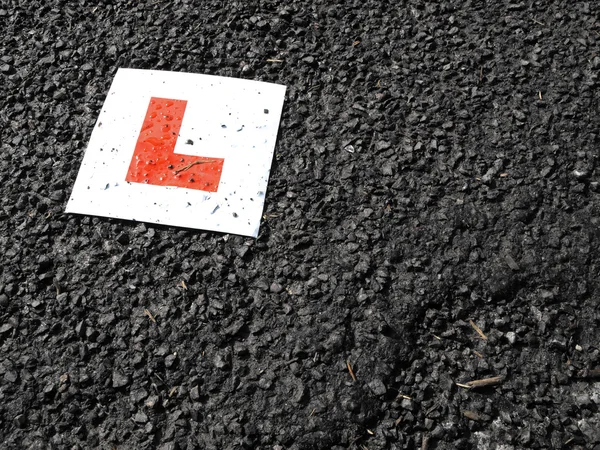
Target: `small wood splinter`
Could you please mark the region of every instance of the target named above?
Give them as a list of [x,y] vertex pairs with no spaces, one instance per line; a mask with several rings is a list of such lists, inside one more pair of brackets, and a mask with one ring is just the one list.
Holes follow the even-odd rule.
[[487,387],[495,386],[501,384],[504,380],[506,376],[497,376],[493,377],[470,381],[466,383],[456,383],[456,385],[462,387],[466,389],[473,389]]
[[357,381],[356,377],[354,373],[351,365],[349,360],[346,361],[347,368],[351,377],[355,383]]
[[488,339],[487,337],[479,327],[470,319],[469,322],[472,327],[480,336],[483,340],[487,340]]
[[154,317],[148,309],[144,309],[144,312],[149,318],[153,323],[156,323],[156,321]]
[[182,172],[191,168],[192,166],[202,164],[213,163],[217,161],[213,160],[199,160],[191,163],[190,163],[182,168],[175,171],[174,174],[176,175]]

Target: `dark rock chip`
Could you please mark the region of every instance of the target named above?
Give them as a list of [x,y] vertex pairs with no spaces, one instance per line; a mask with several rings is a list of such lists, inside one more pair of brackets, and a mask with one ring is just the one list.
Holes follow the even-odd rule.
[[129,376],[117,371],[115,371],[112,375],[112,386],[115,388],[121,388],[126,386],[130,384],[131,380]]
[[385,385],[381,379],[375,379],[368,383],[369,387],[375,395],[381,396],[386,394],[387,390]]

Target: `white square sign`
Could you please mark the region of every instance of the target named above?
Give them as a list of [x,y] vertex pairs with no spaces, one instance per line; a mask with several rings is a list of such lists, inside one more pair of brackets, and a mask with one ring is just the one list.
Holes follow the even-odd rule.
[[257,237],[270,170],[284,100],[285,86],[268,83],[207,75],[147,70],[119,69],[115,77],[92,134],[65,212],[109,217],[223,232]]

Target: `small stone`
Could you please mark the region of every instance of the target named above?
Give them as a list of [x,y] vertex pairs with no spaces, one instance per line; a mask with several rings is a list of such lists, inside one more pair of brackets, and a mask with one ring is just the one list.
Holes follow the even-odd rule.
[[44,304],[43,302],[38,300],[34,300],[31,304],[32,308],[38,310],[40,310],[44,308]]
[[220,369],[225,370],[229,368],[230,362],[229,364],[229,359],[226,354],[222,353],[218,353],[213,359],[213,362],[216,368]]
[[63,190],[55,190],[54,192],[50,193],[49,198],[54,201],[59,202],[63,201],[64,197],[65,199],[65,194]]
[[270,287],[270,292],[275,293],[279,293],[283,291],[283,287],[278,283],[277,282],[273,282]]
[[86,326],[84,322],[82,321],[78,323],[75,328],[75,331],[78,336],[83,337],[86,335]]
[[293,397],[292,395],[292,401],[295,403],[301,403],[306,396],[307,391],[303,384],[295,390]]
[[55,389],[55,385],[53,383],[49,383],[44,387],[43,392],[45,395],[49,396],[53,393]]
[[522,431],[519,439],[520,443],[524,445],[528,445],[532,440],[531,431],[530,429],[526,429]]
[[134,416],[133,421],[139,424],[144,424],[148,422],[148,417],[145,413],[141,412],[139,412]]
[[8,64],[2,64],[4,65],[0,66],[0,72],[5,73],[9,73],[11,70],[11,66]]
[[18,372],[14,371],[9,371],[5,373],[4,377],[5,381],[9,382],[10,383],[15,383],[18,379]]
[[425,427],[427,430],[431,430],[432,429],[435,422],[431,419],[430,418],[426,418],[424,422]]
[[583,408],[588,407],[593,405],[593,402],[589,394],[585,392],[581,392],[573,395],[575,401],[579,408]]
[[392,145],[391,142],[383,140],[379,140],[375,145],[375,149],[378,151],[381,151],[389,149]]
[[200,397],[199,387],[197,385],[190,390],[190,398],[194,401],[199,401]]
[[525,121],[526,117],[525,113],[519,110],[513,110],[513,116],[518,120],[522,122]]
[[437,426],[436,426],[430,435],[431,438],[434,439],[438,440],[442,439],[445,433],[445,430],[443,426],[439,425]]
[[383,175],[390,176],[394,175],[394,167],[392,163],[388,162],[385,162],[381,168],[381,170]]
[[53,95],[53,99],[56,100],[60,100],[58,101],[65,99],[67,96],[66,91],[63,89],[59,89],[61,90],[57,90]]
[[115,371],[112,375],[112,386],[115,388],[121,388],[127,386],[130,382],[130,377],[119,372]]
[[413,404],[412,400],[405,398],[404,398],[401,403],[402,408],[406,409],[411,410],[413,406]]
[[271,27],[270,26],[268,22],[264,20],[261,20],[256,23],[256,27],[260,30],[267,30]]
[[25,415],[23,414],[19,414],[14,418],[14,422],[17,427],[20,428],[24,428],[27,422],[27,419]]
[[177,359],[177,355],[176,353],[168,355],[165,359],[165,365],[167,368],[171,368],[176,365]]
[[308,57],[303,58],[302,62],[303,61],[308,64],[312,64],[311,65],[315,63],[315,58],[311,56],[306,56]]
[[567,346],[567,342],[565,337],[563,336],[559,336],[552,338],[549,343],[550,344],[550,348],[552,348],[559,351],[565,351]]
[[514,345],[516,341],[516,333],[511,331],[505,334],[505,336],[508,341],[511,345]]
[[358,412],[360,409],[360,405],[356,402],[352,400],[348,399],[346,399],[342,401],[342,405],[345,410],[349,412]]
[[572,172],[573,176],[577,179],[585,179],[589,174],[590,173],[584,170],[577,170],[577,169]]
[[107,326],[112,324],[115,322],[116,318],[114,314],[112,313],[107,313],[109,314],[104,314],[100,316],[98,323],[103,326]]
[[382,396],[380,395],[385,395],[387,391],[387,389],[385,385],[381,379],[375,378],[377,379],[372,380],[368,385],[369,387],[375,395]]
[[130,397],[133,403],[136,404],[142,401],[146,398],[148,397],[148,393],[146,390],[142,389],[137,389],[139,390],[134,390],[130,393]]
[[128,245],[130,241],[129,238],[128,234],[124,232],[123,232],[119,234],[116,239],[118,243],[119,243],[122,245]]
[[158,450],[177,450],[178,448],[178,446],[176,442],[166,442],[168,443],[163,443],[159,448],[158,446]]
[[259,380],[258,384],[261,389],[266,390],[270,389],[272,385],[273,384],[271,379],[263,377]]
[[52,261],[49,257],[45,255],[41,255],[37,260],[37,265],[38,273],[43,273],[52,267]]
[[159,397],[155,395],[151,395],[153,396],[148,397],[145,403],[146,407],[151,408],[153,408],[157,406],[159,402]]
[[244,327],[245,323],[243,319],[238,319],[229,326],[225,328],[224,333],[229,336],[234,336]]

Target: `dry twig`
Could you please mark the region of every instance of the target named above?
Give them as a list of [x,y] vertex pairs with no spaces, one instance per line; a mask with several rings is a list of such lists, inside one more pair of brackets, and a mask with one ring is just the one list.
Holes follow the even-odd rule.
[[483,415],[473,411],[465,410],[464,409],[463,414],[463,415],[469,419],[475,421],[486,421],[490,419],[487,415]]
[[470,319],[469,322],[470,324],[476,332],[480,335],[483,340],[487,340],[488,339],[487,337],[479,327]]
[[351,365],[349,360],[346,361],[347,368],[351,377],[355,383],[357,380],[357,379],[354,373]]
[[154,317],[148,309],[144,309],[144,312],[149,318],[153,323],[156,323],[156,321]]
[[180,169],[176,170],[175,170],[174,174],[176,175],[184,171],[189,169],[193,166],[195,165],[213,163],[218,162],[214,160],[197,160],[192,162]]
[[494,386],[501,384],[505,378],[504,376],[497,376],[493,377],[470,381],[466,383],[468,387],[474,389],[478,388]]

